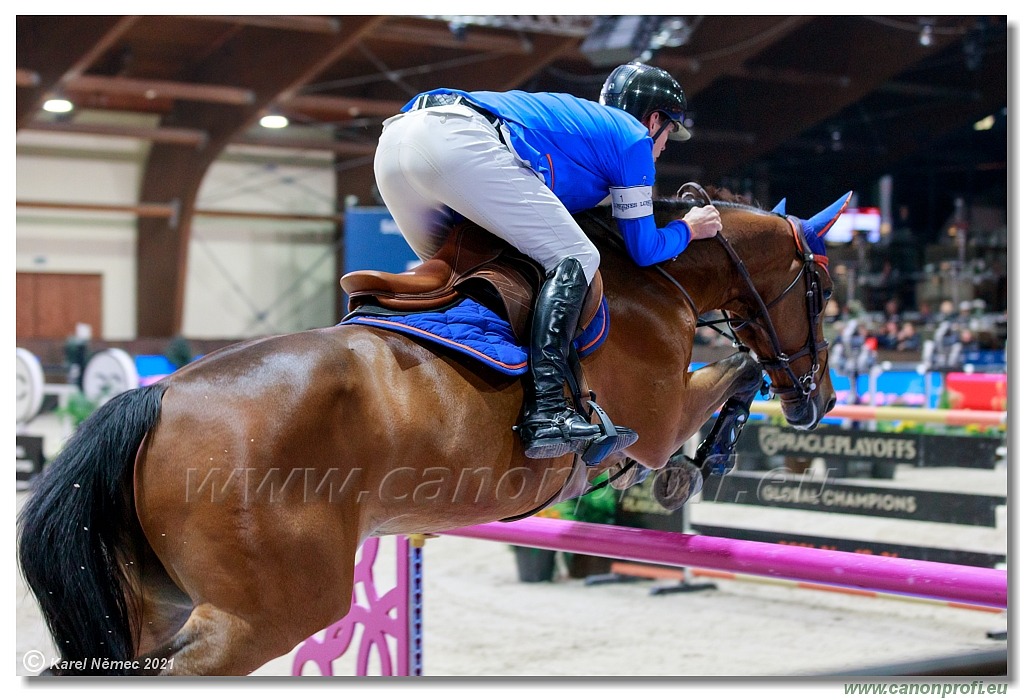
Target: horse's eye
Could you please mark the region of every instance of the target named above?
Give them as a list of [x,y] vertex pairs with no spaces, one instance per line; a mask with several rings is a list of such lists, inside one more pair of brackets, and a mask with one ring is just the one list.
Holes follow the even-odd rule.
[[833,295],[833,288],[829,288],[824,290],[823,297],[826,301],[831,299]]

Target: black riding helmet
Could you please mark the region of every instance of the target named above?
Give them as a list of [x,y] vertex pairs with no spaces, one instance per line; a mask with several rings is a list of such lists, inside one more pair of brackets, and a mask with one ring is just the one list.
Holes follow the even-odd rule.
[[658,111],[667,115],[678,127],[676,131],[669,134],[669,139],[683,141],[688,139],[692,136],[682,123],[686,108],[686,100],[684,91],[677,81],[666,71],[640,62],[634,62],[616,67],[607,78],[602,88],[599,100],[601,104],[620,108],[634,116],[644,124],[651,113]]

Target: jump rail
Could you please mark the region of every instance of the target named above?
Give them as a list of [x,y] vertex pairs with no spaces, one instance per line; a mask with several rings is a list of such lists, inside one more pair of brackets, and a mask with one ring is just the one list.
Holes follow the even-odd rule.
[[[989,411],[958,409],[928,409],[885,406],[853,405],[837,405],[828,413],[830,417],[869,421],[901,420],[950,425],[976,425],[1006,428],[1007,411]],[[777,416],[782,416],[781,405],[777,402],[768,402],[754,401],[751,406],[750,413]]]
[[1005,609],[1007,605],[1007,578],[1006,571],[843,552],[607,525],[535,517],[512,523],[492,523],[449,530],[441,534],[502,542],[509,544],[672,566],[694,567],[835,585],[841,587]]

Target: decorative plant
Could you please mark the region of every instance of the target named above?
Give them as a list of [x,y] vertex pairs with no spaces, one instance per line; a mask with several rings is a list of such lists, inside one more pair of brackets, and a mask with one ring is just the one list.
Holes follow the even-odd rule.
[[57,408],[54,413],[60,417],[69,419],[75,429],[98,407],[97,403],[92,401],[88,398],[80,391],[76,391],[68,395],[66,404]]
[[606,524],[614,524],[618,491],[606,486],[589,493],[560,503],[544,510],[553,512],[547,517],[556,517],[568,520]]
[[[606,486],[590,493],[549,506],[538,513],[536,517],[541,517],[606,524],[614,524],[618,491]],[[571,577],[576,578],[584,577],[589,573],[605,573],[611,564],[598,558],[562,552]],[[534,549],[512,545],[513,552],[518,550],[523,556],[541,557],[549,562],[549,566],[553,566],[555,552]],[[541,578],[524,578],[524,572],[520,571],[521,580],[551,580],[554,571],[550,568],[550,577],[546,574]],[[595,562],[599,562],[595,569]]]
[[175,368],[179,369],[192,361],[194,355],[189,343],[184,337],[179,335],[173,338],[169,343],[165,351],[165,355]]

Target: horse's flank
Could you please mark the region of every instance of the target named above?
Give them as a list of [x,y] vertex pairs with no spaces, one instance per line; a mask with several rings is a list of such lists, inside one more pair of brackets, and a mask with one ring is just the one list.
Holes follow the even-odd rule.
[[[89,437],[110,435],[117,448],[59,456],[44,473],[40,493],[71,492],[82,504],[69,523],[52,498],[31,498],[19,550],[62,656],[71,660],[104,653],[106,619],[86,604],[94,595],[85,590],[73,600],[52,597],[66,571],[50,566],[40,574],[38,552],[52,547],[54,562],[102,551],[106,558],[82,586],[122,592],[106,607],[138,611],[135,640],[126,621],[118,625],[119,655],[173,660],[159,670],[186,675],[246,674],[344,616],[350,605],[354,559],[360,542],[373,535],[438,531],[520,515],[547,501],[561,489],[573,460],[527,461],[513,429],[523,401],[522,383],[466,364],[464,360],[388,331],[369,327],[341,326],[245,342],[192,363],[159,383],[162,401],[135,421],[123,437],[127,406],[157,390],[128,395],[88,424]],[[586,383],[617,423],[635,428],[641,437],[626,453],[648,467],[661,468],[728,398],[760,386],[761,370],[748,355],[738,354],[691,372],[690,365],[696,315],[666,272],[700,302],[745,304],[735,271],[715,243],[701,240],[661,270],[638,268],[600,225],[582,220],[602,252],[602,270],[612,326],[603,347],[583,361]],[[786,285],[795,256],[780,219],[745,207],[722,206],[723,223],[763,293]],[[795,338],[808,336],[807,317],[793,312],[803,300],[798,293],[772,309],[776,325]],[[120,514],[117,526],[97,527],[108,512]],[[107,474],[106,481],[80,477],[90,469]],[[52,542],[47,532],[67,533]]]

